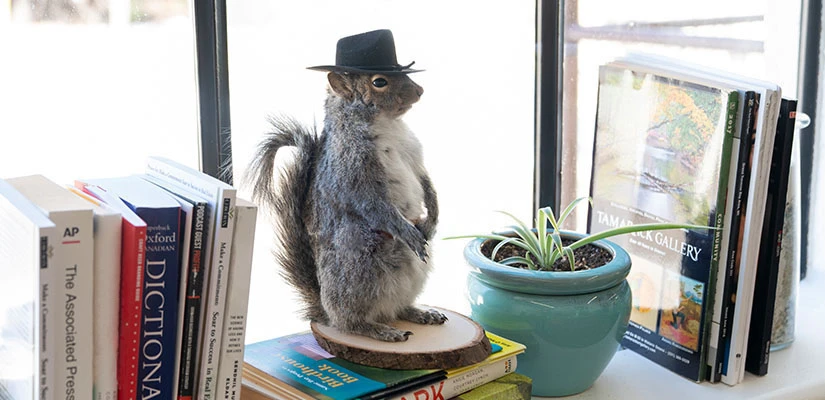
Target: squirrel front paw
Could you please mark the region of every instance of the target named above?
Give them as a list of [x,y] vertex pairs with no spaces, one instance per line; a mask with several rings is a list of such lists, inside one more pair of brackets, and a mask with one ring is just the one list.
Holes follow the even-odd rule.
[[399,237],[423,262],[427,262],[428,254],[426,249],[427,241],[422,232],[413,225],[406,224]]

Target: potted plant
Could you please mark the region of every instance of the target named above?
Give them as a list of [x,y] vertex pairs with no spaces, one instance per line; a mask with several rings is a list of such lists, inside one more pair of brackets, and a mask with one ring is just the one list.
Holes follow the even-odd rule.
[[631,310],[631,290],[625,279],[631,269],[631,259],[626,251],[614,243],[603,239],[614,236],[652,230],[710,228],[706,226],[660,223],[625,226],[590,235],[560,230],[563,222],[576,206],[589,198],[584,197],[575,200],[563,210],[558,220],[550,207],[538,209],[535,229],[528,228],[521,220],[506,212],[517,224],[497,233],[451,237],[447,239],[472,238],[465,248],[465,258],[471,267],[468,279],[468,293],[472,318],[488,330],[526,345],[528,351],[519,357],[517,370],[533,379],[533,396],[564,396],[582,392],[591,386],[606,367],[617,350],[627,327]]

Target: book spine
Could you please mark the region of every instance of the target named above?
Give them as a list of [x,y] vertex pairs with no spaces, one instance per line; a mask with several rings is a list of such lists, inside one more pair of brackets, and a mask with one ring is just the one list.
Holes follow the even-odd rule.
[[484,385],[455,397],[454,400],[498,400],[502,399],[517,400],[527,400],[531,399],[532,380],[528,377],[517,373],[512,373]]
[[122,237],[121,263],[119,336],[117,378],[118,382],[118,400],[124,400],[134,399],[138,397],[138,363],[142,309],[146,239],[147,231],[145,226],[135,226],[123,219]]
[[40,260],[38,292],[38,298],[35,304],[39,304],[37,340],[39,346],[37,367],[39,378],[39,392],[38,399],[47,400],[55,397],[55,370],[54,366],[57,355],[56,350],[57,332],[50,318],[55,305],[53,289],[55,285],[52,258],[50,247],[56,243],[58,238],[56,229],[42,229],[39,241],[39,254]]
[[60,237],[55,246],[55,261],[52,272],[56,278],[54,294],[53,325],[57,330],[55,389],[53,393],[58,398],[72,399],[77,397],[91,398],[93,391],[93,341],[92,297],[93,285],[93,216],[91,208],[87,210],[66,212],[52,212],[49,216],[57,225]]
[[190,239],[190,255],[185,287],[186,291],[184,300],[182,334],[181,357],[179,373],[178,394],[178,400],[189,400],[195,395],[194,386],[198,362],[198,349],[197,345],[200,335],[202,304],[201,296],[203,288],[203,265],[206,255],[205,241],[209,219],[206,202],[195,202],[193,206],[192,227],[192,233]]
[[761,129],[757,129],[757,133],[754,140],[754,162],[750,177],[749,194],[746,209],[747,218],[745,222],[738,281],[737,285],[733,324],[730,331],[731,337],[728,353],[727,371],[723,375],[721,381],[728,385],[737,385],[744,378],[748,331],[750,323],[758,254],[760,245],[771,158],[779,108],[781,100],[779,91],[772,91],[767,94],[764,104],[766,108]]
[[217,399],[236,400],[240,398],[246,323],[246,319],[248,308],[252,261],[257,214],[257,208],[253,203],[237,201],[235,211],[235,228],[233,236],[228,283],[224,326],[221,342],[221,357],[218,374]]
[[178,306],[175,343],[174,351],[175,359],[173,367],[174,375],[172,388],[173,398],[178,398],[179,389],[183,336],[183,329],[186,299],[186,278],[188,274],[192,249],[191,245],[193,230],[193,217],[194,205],[188,201],[172,194],[181,206],[180,219],[180,225],[181,233],[178,242],[180,255],[179,264],[179,283],[177,292],[178,298]]
[[[712,206],[714,221],[713,243],[708,282],[716,282],[721,255],[721,245],[725,227],[725,217],[726,213],[725,206],[727,202],[729,178],[731,165],[731,153],[737,114],[739,107],[739,92],[731,91],[728,95],[725,118],[725,131],[721,155],[719,162],[719,179],[716,203]],[[700,364],[698,377],[704,377],[706,373],[708,351],[701,351]],[[715,298],[715,292],[719,288],[713,287],[705,296],[709,304],[705,305],[705,310],[713,310]],[[711,315],[706,315],[701,337],[707,338],[710,333],[712,322]]]
[[209,268],[209,285],[208,283],[204,320],[205,329],[202,336],[201,357],[201,365],[199,373],[199,398],[206,400],[214,400],[217,387],[217,372],[220,360],[221,335],[223,331],[225,304],[226,300],[226,277],[230,271],[229,263],[231,255],[232,238],[235,219],[233,215],[235,206],[235,199],[236,193],[234,189],[226,189],[221,191],[220,201],[215,204],[216,212],[214,224],[216,228],[211,253],[211,258]]
[[102,214],[96,213],[94,223],[94,342],[94,400],[115,400],[117,395],[117,359],[118,347],[119,303],[112,300],[119,299],[120,283],[122,222],[119,214]]
[[458,375],[446,378],[438,382],[433,383],[426,386],[414,389],[393,398],[395,400],[437,399],[449,399],[471,390],[515,371],[517,364],[517,356],[514,355],[486,365],[481,366]]
[[718,313],[718,336],[715,341],[716,351],[711,370],[713,375],[708,379],[712,382],[719,382],[724,369],[729,339],[730,327],[732,323],[734,300],[733,294],[736,287],[736,278],[735,273],[738,269],[742,238],[740,233],[743,220],[744,207],[747,197],[748,181],[750,173],[750,161],[753,148],[753,136],[755,132],[755,119],[757,103],[756,93],[752,91],[745,92],[742,123],[739,132],[738,148],[734,145],[732,149],[738,153],[732,156],[737,160],[730,174],[734,179],[732,187],[730,183],[728,205],[733,205],[730,209],[730,217],[727,232],[730,232],[725,240],[728,246],[724,265],[724,269],[720,269],[717,276],[716,300],[718,304],[714,308],[714,313]]
[[784,221],[791,160],[795,130],[795,117],[797,104],[795,100],[783,99],[780,108],[780,114],[776,130],[766,202],[764,222],[754,290],[760,296],[754,296],[745,364],[745,370],[761,377],[767,374],[768,369],[775,300]]
[[135,212],[147,224],[146,247],[146,259],[144,273],[144,288],[142,300],[143,312],[140,328],[140,346],[138,380],[139,390],[138,395],[143,398],[174,399],[177,395],[173,391],[175,374],[176,332],[177,328],[179,272],[180,207],[172,208],[136,208]]

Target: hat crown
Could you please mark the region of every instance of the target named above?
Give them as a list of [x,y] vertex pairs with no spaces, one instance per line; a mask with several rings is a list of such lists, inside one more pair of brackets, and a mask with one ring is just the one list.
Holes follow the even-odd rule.
[[393,36],[391,31],[384,29],[367,32],[339,39],[337,43],[336,56],[336,65],[340,66],[379,70],[386,69],[391,69],[400,67],[397,62],[395,45]]

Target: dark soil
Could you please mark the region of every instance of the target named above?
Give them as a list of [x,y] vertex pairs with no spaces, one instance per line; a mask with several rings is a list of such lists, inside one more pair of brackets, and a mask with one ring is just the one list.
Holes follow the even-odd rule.
[[[575,266],[576,271],[592,269],[600,267],[606,264],[612,260],[612,254],[607,250],[592,244],[589,244],[574,250]],[[500,261],[513,256],[525,256],[526,251],[515,245],[508,243],[501,248],[496,255],[494,261]],[[562,257],[555,263],[549,271],[567,272],[571,271],[569,263],[566,257]],[[481,251],[486,257],[490,258],[493,250],[500,241],[492,240],[486,240],[481,247]],[[518,268],[527,269],[526,264],[512,264],[511,267]],[[564,246],[569,245],[573,241],[563,240]],[[531,259],[535,260],[531,255]]]

